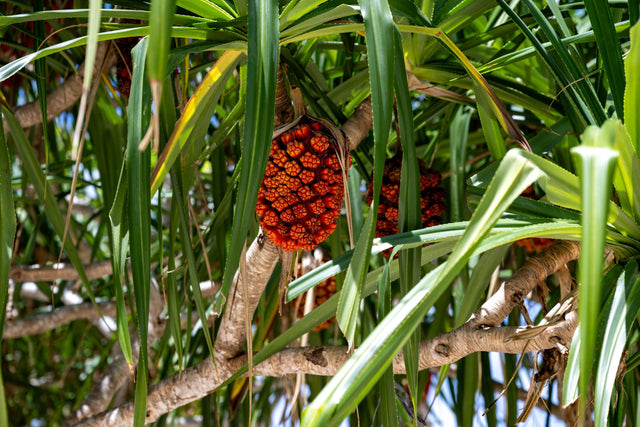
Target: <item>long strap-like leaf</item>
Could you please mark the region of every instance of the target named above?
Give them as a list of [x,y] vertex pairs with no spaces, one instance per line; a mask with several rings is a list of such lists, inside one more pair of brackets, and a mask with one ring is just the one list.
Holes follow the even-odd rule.
[[128,114],[127,156],[126,161],[128,176],[128,211],[130,231],[130,254],[136,315],[140,344],[136,379],[134,425],[143,427],[146,417],[147,381],[148,371],[147,346],[150,288],[150,188],[150,148],[140,152],[138,147],[150,120],[151,97],[148,82],[145,77],[145,62],[147,47],[147,39],[143,39],[132,51],[132,60],[134,64]]
[[[238,188],[237,199],[233,221],[231,239],[223,279],[222,292],[225,296],[228,292],[233,278],[240,263],[241,252],[246,240],[250,224],[255,215],[254,211],[258,189],[264,173],[270,149],[273,128],[275,93],[277,77],[278,51],[278,3],[273,0],[250,0],[249,5],[249,28],[246,108],[242,154],[242,166]],[[220,310],[224,298],[220,298],[215,311]]]

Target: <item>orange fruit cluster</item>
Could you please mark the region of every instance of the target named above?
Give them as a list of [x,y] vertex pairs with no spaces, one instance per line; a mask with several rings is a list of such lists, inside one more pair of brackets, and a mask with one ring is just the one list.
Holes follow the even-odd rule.
[[[116,71],[118,90],[123,97],[128,101],[131,88],[131,74],[133,66],[132,61],[131,51],[139,41],[141,39],[137,37],[132,37],[130,38],[125,38],[115,39],[114,41],[117,46],[117,50],[116,54],[118,58],[116,66]],[[140,21],[126,20],[125,23],[138,23]]]
[[533,238],[522,239],[515,242],[517,246],[523,247],[528,254],[533,254],[542,250],[550,246],[554,243],[554,239],[544,238],[539,238],[535,237]]
[[[336,281],[334,277],[331,277],[315,286],[315,294],[314,309],[316,308],[325,302],[337,292]],[[298,305],[297,314],[298,318],[302,318],[305,314],[304,312],[307,294],[305,293],[301,298]],[[336,319],[335,316],[315,327],[312,331],[320,331],[330,327]]]
[[[523,247],[528,254],[533,254],[545,249],[550,246],[554,243],[554,239],[544,238],[539,238],[536,237],[532,238],[528,238],[519,240],[514,243],[518,246]],[[537,194],[532,184],[521,194],[521,196],[529,199],[536,200],[540,198]]]
[[296,127],[281,134],[272,141],[270,156],[259,192],[256,210],[261,226],[272,243],[288,251],[293,251],[298,249],[312,250],[335,230],[344,193],[343,178],[343,169],[336,151],[337,147],[335,139],[326,126],[305,116]]
[[[387,159],[385,163],[376,228],[376,237],[381,237],[398,233],[398,211],[402,157],[401,153],[397,153],[394,157]],[[441,224],[440,216],[445,210],[445,191],[439,187],[442,179],[441,175],[437,170],[427,168],[423,160],[419,158],[422,223],[423,228]],[[368,190],[367,202],[370,203],[372,199],[372,182]]]

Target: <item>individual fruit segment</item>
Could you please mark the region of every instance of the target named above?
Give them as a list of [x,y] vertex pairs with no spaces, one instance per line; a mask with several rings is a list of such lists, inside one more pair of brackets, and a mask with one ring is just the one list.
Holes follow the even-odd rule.
[[327,126],[307,116],[303,116],[295,127],[282,133],[272,141],[269,160],[258,195],[256,210],[261,225],[271,242],[288,251],[299,250],[312,250],[335,230],[344,194],[343,173],[338,152],[340,145]]
[[[398,233],[398,207],[400,191],[400,185],[402,158],[402,153],[398,153],[393,157],[386,160],[383,175],[383,181],[381,189],[376,228],[376,237],[382,237]],[[445,191],[439,187],[442,179],[440,172],[426,167],[423,160],[419,159],[421,200],[422,226],[428,227],[441,224],[441,216],[445,211]],[[372,182],[368,190],[367,202],[371,204],[372,196]],[[385,251],[384,255],[389,256],[390,251]]]

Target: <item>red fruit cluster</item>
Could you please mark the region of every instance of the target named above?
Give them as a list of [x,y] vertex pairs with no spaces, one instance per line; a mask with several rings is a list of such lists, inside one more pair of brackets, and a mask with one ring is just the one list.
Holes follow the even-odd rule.
[[[337,292],[336,281],[334,277],[332,277],[315,286],[315,294],[314,309],[324,303]],[[305,314],[304,312],[307,294],[303,295],[299,303],[297,312],[298,318],[302,318]],[[312,331],[318,331],[326,329],[330,327],[336,319],[335,316],[315,327]]]
[[[3,62],[10,62],[15,60],[34,50],[34,21],[29,21],[16,25],[0,35],[0,60]],[[0,1],[0,16],[8,16],[31,12],[30,7],[28,2],[16,2]],[[24,77],[17,73],[0,82],[0,87],[8,91],[19,88],[25,81]],[[56,10],[73,8],[73,0],[50,0],[43,3],[43,10]],[[45,22],[45,32],[44,37],[47,44],[39,48],[43,48],[49,45],[56,44],[57,40],[53,28],[49,22]]]
[[281,134],[272,141],[270,156],[259,192],[256,210],[261,226],[272,243],[288,251],[293,251],[299,249],[312,250],[335,230],[344,193],[343,180],[343,169],[337,153],[337,145],[335,139],[326,126],[305,116],[296,127]]
[[[386,160],[384,169],[376,229],[376,237],[381,237],[398,233],[398,208],[399,200],[402,156],[399,152],[393,157]],[[442,178],[439,172],[426,166],[423,161],[419,158],[422,224],[423,228],[441,224],[440,216],[445,210],[445,193],[443,189],[439,188]],[[367,197],[368,204],[372,199],[372,182]]]
[[[554,243],[554,239],[544,238],[529,238],[525,239],[522,239],[515,242],[517,246],[523,247],[527,253],[532,254],[540,251],[550,246]],[[521,196],[529,199],[536,200],[540,198],[540,197],[536,192],[533,186],[531,185],[523,192]]]
[[537,238],[535,237],[533,238],[522,239],[515,242],[517,246],[523,247],[527,253],[532,254],[540,251],[550,246],[554,243],[554,239],[544,238]]
[[[114,41],[117,47],[116,52],[118,59],[116,66],[116,71],[118,90],[123,97],[127,100],[129,99],[131,84],[132,60],[131,51],[139,41],[140,37],[131,37],[127,38],[115,39]],[[140,21],[131,21],[135,23]]]

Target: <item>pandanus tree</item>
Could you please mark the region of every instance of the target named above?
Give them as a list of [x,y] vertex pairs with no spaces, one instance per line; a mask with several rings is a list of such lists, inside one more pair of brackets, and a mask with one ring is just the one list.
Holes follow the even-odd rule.
[[271,425],[284,422],[306,425],[422,425],[452,418],[459,424],[511,425],[529,418],[633,426],[638,420],[640,199],[640,33],[638,0],[600,2],[451,0],[272,1],[248,0],[59,1],[37,0],[30,3],[6,1],[0,5],[0,66],[2,125],[0,144],[0,296],[2,341],[0,418],[5,425],[30,423],[104,425],[199,422],[205,425]]

